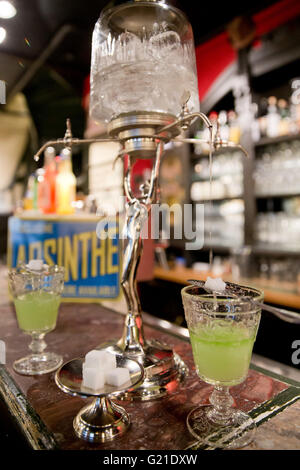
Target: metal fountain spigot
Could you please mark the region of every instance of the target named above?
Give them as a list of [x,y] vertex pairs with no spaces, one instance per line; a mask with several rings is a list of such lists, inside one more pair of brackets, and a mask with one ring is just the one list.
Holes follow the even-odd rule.
[[213,141],[215,150],[217,150],[221,148],[239,148],[244,153],[246,157],[248,157],[248,153],[244,148],[244,147],[239,144],[234,143],[234,142],[223,140],[221,139],[220,130],[220,124],[218,120],[217,122],[217,127],[215,137]]
[[85,144],[99,142],[111,142],[112,140],[111,138],[99,139],[84,139],[74,138],[72,134],[71,124],[71,120],[67,117],[66,124],[66,131],[64,137],[53,140],[47,142],[42,146],[40,148],[33,157],[36,162],[38,162],[42,153],[43,153],[48,146],[61,145],[65,148],[71,149],[73,145],[81,144],[83,143]]

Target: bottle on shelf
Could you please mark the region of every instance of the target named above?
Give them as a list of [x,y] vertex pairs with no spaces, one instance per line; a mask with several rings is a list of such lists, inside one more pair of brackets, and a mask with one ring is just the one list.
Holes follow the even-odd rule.
[[211,123],[213,127],[214,132],[216,132],[217,128],[218,117],[218,113],[215,111],[211,111],[208,116]]
[[37,190],[37,207],[40,212],[42,209],[43,200],[43,196],[44,178],[45,172],[44,168],[40,168],[36,170]]
[[220,111],[218,118],[218,120],[220,128],[220,136],[222,140],[224,140],[228,141],[229,139],[229,128],[227,120],[227,112],[223,110],[224,111]]
[[290,131],[290,114],[287,101],[284,99],[279,99],[278,102],[278,107],[280,116],[279,127],[279,135],[284,136],[284,135],[288,135]]
[[45,152],[44,161],[44,169],[43,180],[39,184],[39,207],[43,213],[55,213],[56,209],[56,187],[57,167],[55,157],[56,159],[56,153],[54,147],[48,147]]
[[29,177],[28,179],[26,191],[25,193],[23,207],[25,211],[33,210],[37,210],[38,208],[38,184],[37,175],[36,173],[32,173]]
[[67,149],[64,149],[61,154],[58,167],[58,173],[56,179],[56,213],[64,215],[73,214],[75,210],[74,205],[76,198],[76,178],[72,170],[71,150]]
[[296,78],[291,81],[291,93],[290,100],[291,122],[291,126],[290,133],[292,134],[296,134],[300,132],[300,79]]
[[279,135],[279,131],[280,115],[278,111],[277,104],[277,98],[274,96],[272,96],[268,98],[268,110],[266,120],[267,118],[266,127],[266,132],[268,137],[276,137]]
[[229,134],[229,140],[234,143],[239,144],[240,142],[241,131],[235,111],[232,110],[228,112],[228,116]]

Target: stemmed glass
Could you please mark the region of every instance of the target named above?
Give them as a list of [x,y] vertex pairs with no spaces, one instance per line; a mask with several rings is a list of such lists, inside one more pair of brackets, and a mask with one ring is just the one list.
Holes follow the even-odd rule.
[[13,367],[16,372],[25,375],[39,375],[48,373],[53,371],[60,367],[63,361],[62,356],[56,354],[52,352],[45,352],[46,344],[44,340],[45,335],[51,331],[56,327],[57,316],[64,284],[64,268],[57,266],[49,266],[41,263],[37,268],[33,269],[23,263],[16,268],[9,270],[8,275],[10,291],[13,297],[19,328],[26,334],[31,335],[32,339],[29,347],[33,353],[14,362]]
[[245,413],[232,407],[233,401],[228,388],[242,383],[247,377],[252,351],[260,320],[261,309],[254,303],[263,301],[263,293],[257,289],[230,284],[238,291],[238,296],[210,294],[200,287],[191,286],[185,287],[182,291],[182,297],[197,373],[200,378],[207,383],[215,386],[209,400],[211,404],[197,407],[190,412],[187,418],[187,426],[192,435],[199,441],[205,445],[222,448],[239,448],[251,442],[254,436],[255,422]]

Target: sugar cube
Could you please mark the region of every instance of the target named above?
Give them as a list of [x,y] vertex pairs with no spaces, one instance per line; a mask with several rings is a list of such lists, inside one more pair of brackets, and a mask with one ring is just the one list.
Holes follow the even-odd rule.
[[204,286],[205,288],[206,289],[212,291],[223,292],[226,288],[226,283],[220,278],[215,278],[207,277],[207,279]]
[[29,270],[35,271],[39,271],[42,270],[44,262],[40,259],[33,259],[31,260],[30,260],[27,266]]
[[106,372],[106,383],[110,385],[116,386],[120,386],[130,381],[130,377],[129,370],[126,368],[117,367],[117,368],[107,371]]
[[88,364],[84,363],[83,366],[82,374],[83,376],[83,380],[82,385],[93,390],[98,390],[103,388],[105,383],[105,374],[103,370],[97,368],[91,367]]
[[100,369],[107,370],[113,369],[116,368],[116,359],[115,355],[110,353],[106,351],[97,350],[93,350],[89,352],[88,352],[85,357],[85,362],[91,367],[96,367]]

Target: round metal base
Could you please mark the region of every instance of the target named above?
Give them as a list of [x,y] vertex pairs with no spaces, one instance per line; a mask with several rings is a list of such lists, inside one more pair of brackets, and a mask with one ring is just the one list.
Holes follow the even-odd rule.
[[22,375],[40,375],[49,373],[54,371],[58,369],[62,365],[63,361],[62,356],[56,354],[51,352],[45,352],[40,354],[32,354],[28,356],[15,361],[13,364],[13,369],[18,373]]
[[123,435],[130,425],[130,417],[124,409],[113,402],[107,399],[105,405],[105,413],[102,407],[99,399],[95,399],[91,405],[87,405],[78,413],[73,422],[74,431],[78,437],[92,443],[107,442]]
[[175,392],[180,384],[188,374],[188,368],[178,354],[174,353],[170,347],[157,341],[147,341],[143,349],[143,353],[131,354],[124,352],[120,346],[120,342],[110,342],[100,345],[97,349],[104,349],[117,354],[125,354],[127,357],[132,358],[139,362],[144,369],[144,380],[136,389],[123,392],[117,397],[121,400],[132,400],[146,401],[161,398],[169,395]]
[[218,448],[235,449],[243,447],[251,443],[254,438],[256,427],[255,423],[249,415],[239,410],[231,409],[231,416],[229,420],[223,423],[217,423],[210,419],[210,414],[213,408],[211,405],[205,405],[194,409],[190,412],[187,418],[187,426],[191,434],[196,438],[200,445],[207,446],[211,448]]

